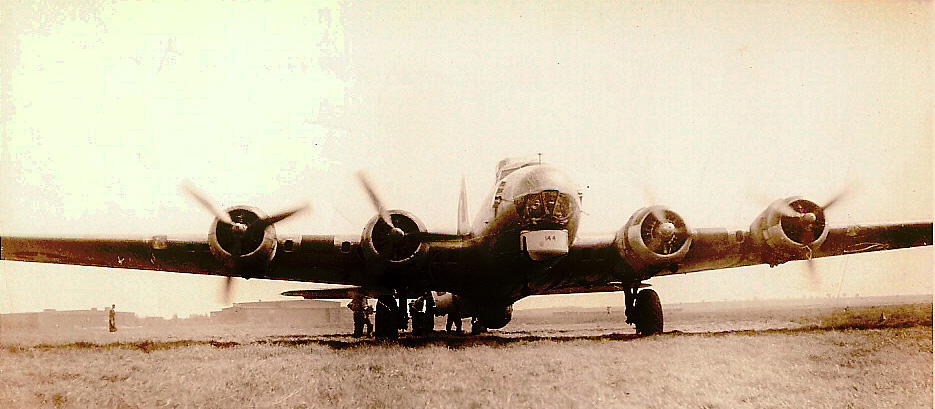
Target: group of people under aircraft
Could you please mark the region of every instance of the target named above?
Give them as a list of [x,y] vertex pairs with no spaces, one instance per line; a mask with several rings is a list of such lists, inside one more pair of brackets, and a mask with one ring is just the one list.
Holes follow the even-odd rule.
[[[424,335],[434,332],[434,319],[437,313],[432,293],[427,293],[409,302],[409,316],[412,322],[412,335]],[[369,302],[369,297],[362,295],[357,295],[346,306],[353,312],[354,324],[353,337],[370,336],[373,331],[373,325],[370,317],[374,314],[374,309]],[[462,318],[456,308],[447,314],[446,333],[462,334]]]

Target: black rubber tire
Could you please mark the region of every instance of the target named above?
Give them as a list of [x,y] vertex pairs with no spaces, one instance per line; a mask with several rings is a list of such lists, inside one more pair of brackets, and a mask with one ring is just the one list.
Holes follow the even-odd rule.
[[663,311],[658,294],[653,290],[649,289],[644,289],[638,293],[635,300],[637,317],[636,324],[637,335],[645,336],[663,333],[664,323]]

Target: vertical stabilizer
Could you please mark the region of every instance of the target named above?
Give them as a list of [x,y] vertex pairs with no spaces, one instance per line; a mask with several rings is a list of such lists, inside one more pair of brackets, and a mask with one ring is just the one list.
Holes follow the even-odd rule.
[[468,218],[467,198],[465,180],[463,176],[462,177],[458,209],[458,213],[457,234],[462,235],[469,234],[470,227]]

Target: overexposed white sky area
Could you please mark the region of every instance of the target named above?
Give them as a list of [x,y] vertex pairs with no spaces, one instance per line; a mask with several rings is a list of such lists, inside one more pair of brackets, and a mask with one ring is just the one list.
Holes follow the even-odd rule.
[[[506,156],[541,156],[566,171],[584,188],[584,232],[615,231],[648,200],[645,191],[681,214],[692,227],[747,227],[771,200],[797,194],[821,203],[850,185],[852,194],[828,213],[832,225],[933,219],[933,11],[932,2],[547,2],[513,5],[496,2],[98,2],[0,2],[2,15],[0,225],[2,235],[126,237],[206,235],[212,218],[178,189],[188,179],[223,205],[252,204],[270,213],[310,200],[315,212],[276,225],[279,235],[358,233],[374,211],[352,175],[357,169],[366,169],[389,207],[411,210],[433,230],[455,231],[459,182],[465,176],[472,213],[493,183],[495,163]],[[148,316],[203,314],[221,308],[216,296],[222,277],[0,261],[0,312],[116,307]],[[932,247],[817,260],[823,282],[821,291],[809,291],[801,263],[724,270],[651,279],[664,302],[932,293]],[[313,284],[238,279],[234,301],[277,300],[283,290],[315,288]],[[623,305],[621,294],[536,297],[518,302],[517,307]]]

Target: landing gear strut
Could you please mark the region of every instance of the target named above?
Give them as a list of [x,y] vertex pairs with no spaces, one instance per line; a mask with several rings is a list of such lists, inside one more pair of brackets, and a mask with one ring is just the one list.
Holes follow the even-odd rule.
[[626,318],[626,322],[630,324],[635,324],[637,335],[647,336],[662,333],[664,323],[662,306],[658,295],[654,290],[648,289],[644,289],[640,292],[640,283],[636,283],[627,290],[625,290]]

